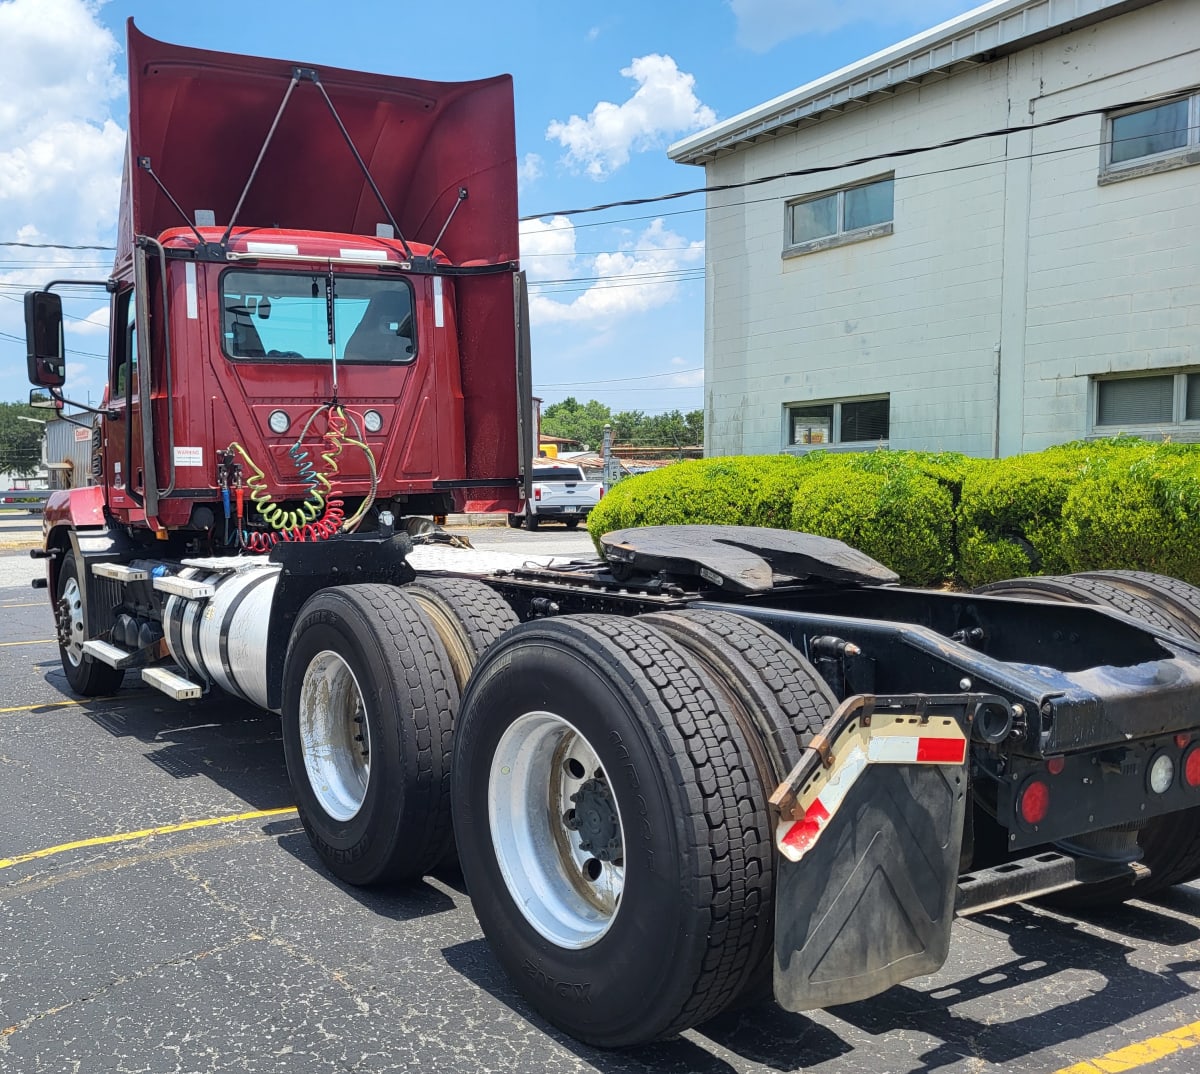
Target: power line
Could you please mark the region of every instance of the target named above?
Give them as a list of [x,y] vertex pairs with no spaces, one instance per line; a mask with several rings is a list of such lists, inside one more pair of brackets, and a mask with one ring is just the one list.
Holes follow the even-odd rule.
[[1117,112],[1160,101],[1174,100],[1198,88],[1194,86],[1184,90],[1178,90],[1119,104],[1085,110],[1027,124],[1003,127],[961,136],[936,143],[868,155],[837,164],[813,166],[801,169],[796,169],[732,183],[708,185],[648,197],[620,200],[586,207],[566,209],[518,218],[522,222],[549,216],[570,216],[664,202],[684,197],[742,189],[782,179],[824,174],[842,169],[954,147],[975,141],[1052,127],[1083,118]]
[[116,246],[100,245],[88,245],[38,244],[14,241],[0,241],[0,247],[13,248],[42,249],[92,251],[116,251]]

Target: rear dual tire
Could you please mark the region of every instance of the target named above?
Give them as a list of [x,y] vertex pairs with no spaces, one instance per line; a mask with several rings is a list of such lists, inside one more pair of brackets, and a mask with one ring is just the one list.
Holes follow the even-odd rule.
[[[772,933],[773,837],[766,802],[777,765],[741,712],[751,695],[768,709],[780,756],[798,757],[797,726],[746,653],[774,644],[782,667],[787,647],[769,632],[729,614],[681,613],[632,619],[586,615],[541,620],[512,630],[488,652],[463,695],[454,760],[454,818],[462,867],[481,926],[502,965],[539,1013],[575,1037],[606,1048],[637,1044],[679,1032],[714,1015],[768,981]],[[798,725],[809,735],[814,725],[807,712]],[[720,648],[700,661],[696,653]]]
[[445,649],[418,607],[393,586],[370,584],[323,589],[305,603],[294,625],[285,662],[282,725],[287,770],[301,820],[318,855],[337,877],[355,886],[388,883],[422,876],[447,854],[451,836],[449,781],[452,721],[459,694]]

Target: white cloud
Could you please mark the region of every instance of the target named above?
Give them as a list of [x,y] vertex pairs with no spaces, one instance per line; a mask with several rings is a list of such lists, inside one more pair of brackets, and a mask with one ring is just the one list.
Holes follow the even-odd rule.
[[[574,323],[588,322],[609,330],[617,319],[666,305],[677,297],[680,283],[689,278],[686,274],[703,266],[704,253],[703,242],[691,241],[665,228],[660,217],[618,251],[601,253],[585,257],[575,254],[574,229],[566,218],[556,217],[531,239],[536,244],[549,244],[551,234],[555,235],[553,253],[570,251],[571,274],[553,275],[542,269],[536,278],[531,268],[531,280],[566,279],[568,275],[588,285],[577,292],[556,290],[549,286],[531,288],[531,318],[535,324]],[[557,270],[568,264],[566,257],[543,259],[555,262]],[[554,295],[566,293],[574,296],[562,302]],[[529,250],[523,237],[523,253]]]
[[522,266],[531,282],[569,278],[575,275],[576,231],[567,217],[555,216],[547,220],[539,219],[525,221],[520,224],[520,243]]
[[[126,131],[113,117],[114,105],[123,113],[125,84],[118,71],[119,43],[98,19],[99,4],[93,0],[0,0],[0,37],[4,55],[0,67],[0,240],[34,244],[113,245]],[[9,263],[0,279],[0,294],[19,301],[0,301],[0,333],[23,338],[20,291],[56,277],[104,278],[111,267],[111,252],[8,248],[0,256]],[[68,331],[84,350],[97,351],[108,312],[96,310],[96,299],[64,293],[66,312],[87,321],[68,320]],[[103,381],[103,363],[89,358],[69,363],[71,395],[81,398]],[[14,382],[9,392],[23,395],[24,371],[23,348],[6,337],[1,345],[0,377]]]
[[927,28],[952,15],[966,10],[972,5],[966,0],[888,0],[887,4],[874,0],[727,0],[738,23],[737,36],[738,43],[755,52],[765,52],[781,42],[806,33],[828,33],[855,22],[872,22],[885,25],[914,24],[914,30]]
[[543,158],[537,153],[530,152],[526,154],[518,165],[518,187],[524,187],[532,183],[543,175]]
[[70,331],[81,335],[106,338],[108,331],[110,315],[110,308],[107,304],[97,307],[70,325]]
[[[704,382],[704,372],[702,368],[687,368],[669,378],[668,383],[675,387],[702,387]],[[669,365],[676,367],[684,367],[689,365],[688,360],[679,356],[671,358]]]
[[634,59],[620,74],[637,82],[637,90],[620,105],[605,101],[599,102],[586,119],[574,114],[565,122],[554,120],[547,127],[546,138],[558,141],[567,151],[562,159],[572,169],[584,172],[595,179],[602,179],[627,162],[632,152],[655,148],[674,136],[711,125],[716,121],[716,114],[698,99],[694,90],[695,77],[679,70],[671,56],[651,54]]
[[4,41],[4,61],[0,66],[0,233],[12,234],[30,224],[59,243],[95,243],[100,236],[108,240],[116,217],[125,132],[111,117],[111,103],[125,91],[115,63],[119,43],[96,19],[96,5],[82,0],[0,0],[0,41]]

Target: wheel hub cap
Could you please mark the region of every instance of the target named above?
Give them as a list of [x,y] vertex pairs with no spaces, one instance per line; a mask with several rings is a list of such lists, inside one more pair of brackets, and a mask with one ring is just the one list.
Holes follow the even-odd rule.
[[351,669],[339,655],[331,651],[322,651],[311,660],[304,674],[299,701],[299,727],[304,764],[310,786],[321,807],[335,820],[348,821],[357,814],[365,799],[370,775],[370,730],[361,690]]
[[492,758],[487,787],[490,831],[497,864],[514,904],[540,936],[565,949],[580,949],[594,944],[608,932],[618,914],[625,881],[624,842],[620,806],[604,768],[590,742],[569,722],[549,712],[530,712],[517,719],[503,734]]

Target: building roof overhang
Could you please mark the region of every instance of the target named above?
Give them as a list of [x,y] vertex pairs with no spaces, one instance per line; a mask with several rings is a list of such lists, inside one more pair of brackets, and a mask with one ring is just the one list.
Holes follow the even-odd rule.
[[787,133],[825,117],[859,107],[923,82],[947,77],[964,68],[986,63],[999,57],[1153,3],[1159,0],[992,0],[975,9],[673,144],[667,154],[675,162],[701,165],[748,146]]

